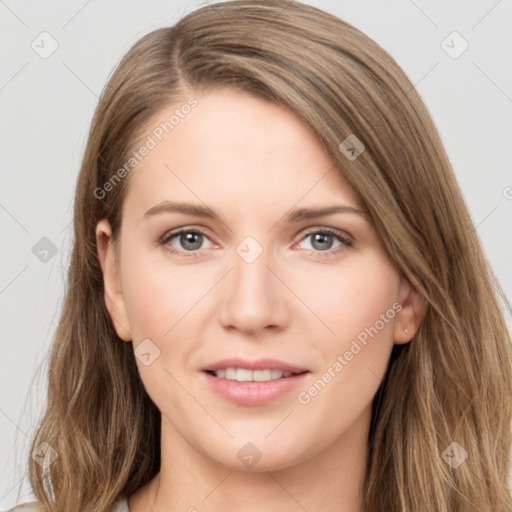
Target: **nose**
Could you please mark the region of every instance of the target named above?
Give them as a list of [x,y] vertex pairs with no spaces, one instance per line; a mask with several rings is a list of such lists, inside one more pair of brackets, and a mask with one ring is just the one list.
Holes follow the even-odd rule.
[[219,305],[218,320],[225,329],[234,329],[253,335],[259,331],[266,329],[281,330],[287,326],[289,319],[289,308],[290,292],[283,283],[275,269],[276,265],[271,260],[269,250],[264,249],[262,253],[253,261],[247,260],[235,252],[231,261],[233,268],[224,279],[222,288],[219,292],[222,298]]

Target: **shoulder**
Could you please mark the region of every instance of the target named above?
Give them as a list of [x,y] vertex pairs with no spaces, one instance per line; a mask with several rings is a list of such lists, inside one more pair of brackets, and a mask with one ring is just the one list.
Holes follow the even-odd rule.
[[[5,511],[6,512],[43,512],[42,504],[38,501],[34,501],[30,502],[24,503]],[[126,497],[120,495],[112,507],[111,512],[129,512],[128,503]]]
[[34,502],[29,502],[22,504],[19,505],[4,512],[40,512],[44,509],[39,501],[32,501]]

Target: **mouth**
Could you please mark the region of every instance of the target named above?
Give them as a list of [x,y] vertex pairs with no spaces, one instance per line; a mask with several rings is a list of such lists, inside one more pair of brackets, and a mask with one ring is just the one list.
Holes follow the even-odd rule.
[[227,367],[229,368],[223,368],[216,370],[206,370],[206,373],[217,378],[232,380],[240,382],[266,382],[286,378],[297,375],[300,375],[307,372],[307,370],[296,372],[292,372],[279,369],[272,369],[252,370],[244,368]]
[[272,359],[264,359],[253,361],[232,358],[216,362],[200,370],[205,378],[205,382],[210,389],[225,399],[238,405],[248,406],[263,405],[281,397],[287,396],[291,391],[304,382],[307,377],[311,372],[307,369]]

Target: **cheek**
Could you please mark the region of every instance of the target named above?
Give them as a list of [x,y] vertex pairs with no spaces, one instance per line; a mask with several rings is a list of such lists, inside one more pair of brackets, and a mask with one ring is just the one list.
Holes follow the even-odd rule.
[[[145,388],[152,400],[161,410],[165,410],[166,404],[173,404],[173,413],[179,416],[188,414],[189,409],[194,410],[194,403],[187,399],[178,383],[183,380],[183,373],[187,373],[188,355],[194,347],[194,339],[197,335],[192,328],[197,322],[194,318],[195,306],[203,294],[207,283],[200,284],[192,271],[184,271],[185,267],[173,267],[158,250],[138,250],[134,247],[127,247],[122,269],[123,290],[136,356],[139,344],[146,347],[143,352],[149,352],[150,360],[147,366],[141,358],[136,360],[140,376]],[[148,344],[147,339],[151,340],[152,344]]]
[[134,340],[138,338],[153,338],[162,342],[171,337],[174,331],[179,328],[182,323],[187,323],[187,314],[193,310],[203,296],[213,284],[205,280],[198,279],[197,271],[190,265],[177,266],[166,260],[163,248],[149,251],[139,251],[133,250],[125,260],[122,271],[123,287],[128,316]]
[[322,364],[315,369],[321,380],[317,387],[318,390],[329,389],[318,402],[337,400],[342,396],[346,406],[352,408],[362,401],[369,400],[377,388],[385,372],[393,345],[394,319],[396,315],[396,302],[399,286],[399,276],[390,263],[380,254],[373,254],[363,260],[354,260],[354,264],[328,272],[321,269],[315,274],[309,273],[308,282],[316,284],[312,290],[310,283],[308,295],[306,282],[300,283],[304,300],[322,322],[311,316],[311,321],[320,326],[318,332],[323,334],[315,336],[315,350]]
[[[352,258],[343,265],[329,267],[325,266],[310,267],[307,272],[297,273],[294,278],[296,285],[295,290],[314,314],[310,318],[319,325],[323,333],[328,334],[323,339],[332,339],[330,346],[340,348],[340,344],[352,339],[374,325],[381,315],[386,313],[393,305],[398,295],[399,283],[399,275],[388,260],[379,251],[367,255],[363,258]],[[389,334],[393,321],[382,326],[380,321],[378,325],[383,334]],[[393,309],[389,316],[395,317]],[[297,280],[297,275],[305,276]]]

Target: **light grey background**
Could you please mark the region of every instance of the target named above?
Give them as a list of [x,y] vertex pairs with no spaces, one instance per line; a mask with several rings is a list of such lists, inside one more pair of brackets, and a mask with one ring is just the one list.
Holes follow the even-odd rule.
[[[45,359],[57,322],[71,240],[72,196],[92,115],[100,93],[116,63],[138,38],[157,27],[174,24],[180,16],[207,3],[198,1],[136,1],[61,0],[50,2],[0,0],[0,90],[1,116],[0,259],[0,365],[0,510],[30,498],[26,461],[30,439],[45,403]],[[508,0],[455,1],[369,0],[316,0],[307,2],[341,17],[369,35],[388,51],[404,69],[427,104],[443,140],[488,257],[509,300],[512,296],[512,81],[512,2]],[[467,50],[455,59],[442,48],[443,41],[455,30],[470,44]],[[450,36],[443,46],[453,54],[463,47],[458,36]],[[56,254],[45,254],[37,244],[45,236],[55,245]],[[51,50],[52,38],[59,44],[55,52],[44,59],[37,53]]]

